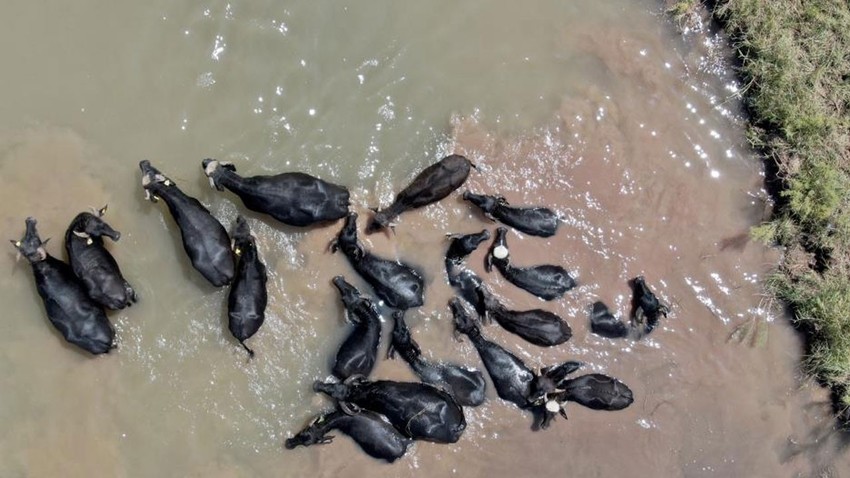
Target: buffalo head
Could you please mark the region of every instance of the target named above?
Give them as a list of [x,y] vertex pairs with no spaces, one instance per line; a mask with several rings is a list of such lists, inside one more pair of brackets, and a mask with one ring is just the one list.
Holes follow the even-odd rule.
[[211,187],[221,191],[225,189],[220,185],[219,180],[222,174],[226,171],[236,172],[236,167],[231,163],[208,158],[203,160],[202,161],[202,167],[206,176],[207,176]]
[[499,198],[495,197],[496,196],[480,195],[476,194],[469,191],[465,191],[462,196],[463,199],[468,201],[482,210],[486,215],[492,214],[493,210],[500,204]]
[[324,425],[325,415],[320,415],[313,420],[307,427],[294,436],[286,440],[284,444],[285,448],[292,449],[300,445],[305,447],[316,444],[326,444],[331,443],[334,437],[330,435],[326,435],[327,431]]
[[50,240],[41,241],[36,228],[37,220],[29,216],[26,220],[26,230],[23,238],[17,241],[9,240],[16,248],[20,254],[24,256],[29,262],[33,263],[42,261],[46,259],[48,254],[43,246]]
[[162,184],[165,186],[170,186],[174,184],[171,180],[163,175],[159,170],[152,166],[148,160],[142,160],[139,164],[142,174],[142,186],[145,190],[145,195],[146,199],[155,202],[158,200],[155,195],[151,194],[150,189],[153,185]]
[[97,238],[104,236],[108,237],[114,241],[118,241],[121,234],[100,218],[106,209],[106,205],[96,215],[88,212],[79,213],[72,222],[70,227],[75,236],[86,239]]

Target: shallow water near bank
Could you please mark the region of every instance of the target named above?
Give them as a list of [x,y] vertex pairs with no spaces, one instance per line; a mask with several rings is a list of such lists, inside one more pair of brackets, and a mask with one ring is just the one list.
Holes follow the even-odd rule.
[[[0,125],[0,226],[10,240],[22,235],[25,216],[35,216],[50,253],[64,258],[61,237],[76,212],[109,203],[107,219],[123,236],[109,247],[141,298],[133,308],[109,314],[120,337],[117,351],[92,359],[65,344],[48,323],[27,264],[16,262],[12,247],[0,259],[0,301],[6,309],[0,330],[0,476],[395,476],[564,476],[772,476],[847,475],[850,463],[833,431],[827,392],[800,378],[801,341],[763,295],[759,282],[776,262],[777,253],[747,240],[747,229],[763,218],[767,208],[759,162],[746,149],[731,79],[701,38],[679,39],[656,2],[543,2],[530,9],[512,2],[430,2],[426,5],[250,2],[210,2],[194,7],[159,1],[123,7],[88,1],[46,9],[17,0],[5,4],[0,39],[19,48],[5,50]],[[630,385],[637,400],[626,411],[600,412],[574,405],[546,431],[531,432],[531,416],[498,399],[491,387],[485,406],[467,410],[468,428],[457,445],[417,444],[393,466],[372,460],[340,433],[331,445],[284,450],[281,443],[332,403],[311,391],[312,381],[329,376],[329,363],[347,329],[332,277],[339,274],[368,291],[341,255],[326,250],[342,222],[303,231],[247,211],[234,195],[210,190],[199,164],[205,156],[233,161],[245,176],[298,169],[350,187],[361,232],[371,206],[388,205],[395,192],[427,165],[449,153],[465,154],[477,165],[464,188],[503,195],[516,204],[547,204],[565,218],[558,235],[545,239],[509,233],[510,256],[519,265],[559,263],[575,273],[580,286],[556,302],[542,302],[482,269],[484,246],[468,262],[513,309],[546,308],[569,320],[574,337],[551,350],[529,345],[493,325],[483,331],[535,367],[572,359],[586,363],[579,373],[601,372]],[[258,353],[252,362],[226,330],[226,290],[213,289],[190,267],[166,207],[143,201],[138,162],[148,158],[187,193],[197,197],[230,229],[238,212],[247,215],[270,273],[267,323],[249,343]],[[495,227],[455,194],[438,204],[401,216],[394,234],[363,236],[366,246],[421,267],[426,279],[426,305],[407,314],[412,333],[428,356],[484,369],[469,342],[454,342],[447,302],[452,295],[442,268],[446,234]],[[642,342],[604,340],[589,333],[587,308],[600,299],[625,318],[631,293],[626,281],[641,274],[673,311],[654,333]],[[414,375],[399,361],[382,360],[372,376],[412,381]]]

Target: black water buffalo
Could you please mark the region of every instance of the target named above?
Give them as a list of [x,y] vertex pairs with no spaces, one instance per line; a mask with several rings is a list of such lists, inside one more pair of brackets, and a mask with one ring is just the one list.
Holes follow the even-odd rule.
[[212,186],[222,192],[226,188],[238,195],[248,209],[269,215],[283,223],[294,226],[309,226],[316,223],[340,219],[348,213],[349,203],[349,189],[300,172],[283,173],[271,176],[262,176],[242,177],[236,174],[236,168],[231,163],[218,161],[213,159],[204,159],[201,164]]
[[542,237],[548,237],[555,234],[560,223],[560,219],[556,213],[549,208],[541,207],[511,207],[504,197],[497,196],[480,195],[467,191],[463,195],[463,199],[470,202],[482,210],[487,217],[493,220],[497,220],[527,234]]
[[501,327],[533,344],[544,347],[549,347],[563,343],[570,339],[572,334],[569,324],[559,316],[551,312],[541,309],[534,309],[522,311],[509,310],[494,295],[483,289],[481,293],[485,311],[485,320],[495,320]]
[[549,398],[562,404],[561,408],[563,411],[563,401],[573,401],[591,409],[597,410],[614,411],[626,408],[634,401],[633,392],[621,381],[603,374],[593,373],[570,379],[561,380],[556,386],[560,390],[550,394]]
[[565,321],[554,313],[540,309],[521,311],[510,310],[502,304],[477,275],[465,266],[464,260],[482,241],[489,239],[489,233],[485,230],[480,233],[465,235],[452,235],[445,262],[449,282],[459,293],[461,297],[474,306],[477,313],[486,322],[494,320],[507,330],[536,345],[543,346],[554,346],[569,340],[571,336],[571,329]]
[[406,361],[421,380],[449,392],[461,406],[479,406],[485,399],[485,393],[486,383],[482,373],[476,370],[472,370],[450,363],[434,363],[423,358],[419,345],[412,337],[409,329],[404,320],[404,313],[400,311],[393,312],[394,326],[391,345],[388,351],[388,357],[392,359],[396,352]]
[[635,339],[640,338],[640,331],[633,326],[629,326],[612,314],[607,306],[602,301],[596,301],[591,308],[590,319],[591,329],[592,333],[609,338],[620,338],[631,337]]
[[441,443],[453,443],[457,441],[466,427],[466,421],[462,409],[450,394],[429,384],[383,380],[374,382],[358,377],[351,377],[344,383],[325,383],[318,381],[314,383],[314,390],[328,395],[344,404],[352,404],[357,407],[383,414],[397,430],[410,438]]
[[486,287],[480,277],[467,267],[465,262],[467,257],[483,242],[490,239],[490,233],[487,229],[477,233],[461,235],[457,234],[446,234],[450,241],[445,258],[445,265],[448,281],[466,301],[475,306],[479,315],[483,316],[486,312],[482,296],[482,292]]
[[376,362],[381,333],[381,320],[375,305],[370,299],[363,297],[357,289],[346,281],[342,276],[333,277],[333,283],[338,289],[346,312],[346,316],[355,326],[338,350],[332,370],[333,374],[343,380],[355,375],[367,377],[373,369]]
[[639,340],[653,331],[662,315],[666,317],[670,309],[659,300],[646,284],[643,276],[639,276],[629,282],[633,286],[632,309],[632,317],[628,324],[614,316],[606,305],[599,300],[592,305],[590,316],[591,332],[609,338],[629,338],[635,340]]
[[430,166],[417,175],[413,182],[400,192],[390,206],[382,210],[376,210],[375,214],[366,229],[367,235],[388,227],[394,219],[405,211],[429,205],[444,198],[463,184],[467,178],[473,165],[468,159],[460,155],[451,155]]
[[286,449],[292,449],[300,445],[306,446],[331,443],[334,437],[327,434],[336,428],[349,436],[370,456],[392,463],[405,454],[412,441],[398,431],[379,414],[366,410],[353,414],[347,414],[337,410],[317,416],[309,425],[294,436],[285,441]]
[[563,267],[555,265],[542,265],[524,268],[511,265],[509,252],[506,242],[507,227],[499,227],[485,260],[485,269],[490,272],[494,264],[503,277],[516,286],[544,300],[551,300],[561,297],[567,291],[575,287],[576,282]]
[[445,261],[460,264],[464,262],[467,256],[476,250],[482,242],[489,240],[491,236],[489,231],[485,229],[478,233],[464,234],[447,234],[446,236],[450,241],[445,257]]
[[632,300],[633,312],[633,317],[637,324],[645,324],[645,330],[647,334],[655,328],[659,320],[662,315],[666,318],[669,311],[669,307],[661,302],[646,284],[643,276],[638,276],[631,281],[633,286],[633,296]]
[[161,197],[166,203],[172,216],[180,229],[184,248],[190,259],[193,266],[213,285],[219,287],[229,284],[234,277],[235,263],[227,231],[215,217],[196,199],[185,194],[169,179],[163,175],[145,159],[139,163],[142,174],[142,185],[145,190],[146,198],[155,203]]
[[250,357],[254,357],[254,351],[245,344],[246,340],[255,334],[262,325],[265,319],[265,311],[267,304],[267,273],[266,268],[259,255],[255,240],[245,219],[240,214],[236,221],[236,226],[233,232],[233,250],[237,258],[236,272],[231,284],[228,300],[228,307],[229,329],[231,333],[248,353]]
[[424,303],[424,283],[420,273],[412,267],[402,263],[381,258],[370,253],[359,242],[357,236],[357,213],[350,213],[347,217],[344,225],[337,237],[331,244],[331,249],[334,253],[340,248],[353,267],[374,289],[377,296],[392,308],[403,310],[420,306]]
[[123,276],[115,259],[104,247],[103,235],[115,241],[119,240],[120,234],[101,219],[106,209],[105,206],[95,214],[84,212],[77,215],[66,230],[65,239],[65,246],[72,269],[83,284],[89,297],[105,307],[114,310],[122,309],[137,301],[136,293]]
[[454,319],[456,332],[467,335],[477,350],[493,382],[499,397],[514,404],[523,409],[531,410],[535,417],[533,429],[546,428],[554,417],[554,412],[560,410],[549,403],[551,394],[563,392],[557,388],[567,375],[578,369],[582,365],[578,362],[570,361],[557,366],[542,369],[540,374],[536,374],[525,365],[523,361],[499,345],[486,339],[482,334],[475,320],[463,306],[459,299],[453,298],[449,303]]
[[69,265],[49,255],[44,247],[47,241],[42,242],[36,229],[36,220],[30,217],[26,219],[26,233],[20,241],[11,241],[17,249],[31,264],[38,292],[44,303],[49,320],[67,341],[93,354],[108,353],[113,347],[114,331],[101,306],[89,298],[82,284],[77,278]]

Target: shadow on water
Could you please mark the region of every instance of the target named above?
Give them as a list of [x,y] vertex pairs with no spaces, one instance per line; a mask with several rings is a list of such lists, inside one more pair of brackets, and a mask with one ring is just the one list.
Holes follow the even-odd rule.
[[[811,430],[803,438],[788,437],[787,441],[778,453],[781,463],[789,463],[797,459],[804,459],[810,462],[814,471],[812,476],[835,477],[842,476],[832,462],[836,453],[845,454],[850,450],[850,430],[843,428],[837,428],[833,417],[828,416],[820,421],[819,425]],[[802,413],[815,413],[820,409],[833,406],[831,402],[814,401],[802,406]]]

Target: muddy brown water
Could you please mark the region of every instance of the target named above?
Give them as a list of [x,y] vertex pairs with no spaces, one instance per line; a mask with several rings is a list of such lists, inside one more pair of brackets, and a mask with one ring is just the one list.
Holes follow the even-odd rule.
[[[11,246],[0,259],[0,301],[4,309],[0,338],[0,477],[462,476],[850,476],[850,464],[832,427],[827,393],[800,376],[801,342],[759,287],[778,253],[746,239],[746,231],[766,214],[760,165],[746,148],[725,56],[711,35],[677,36],[656,2],[462,2],[200,2],[193,6],[166,2],[30,2],[6,1],[0,25],[3,71],[0,117],[0,225],[10,240],[21,236],[26,215],[35,216],[50,253],[64,258],[61,237],[74,213],[109,203],[108,219],[124,236],[110,248],[141,297],[136,307],[109,315],[118,332],[118,350],[95,359],[67,346],[47,322],[27,264],[17,263]],[[636,402],[623,412],[598,412],[575,405],[547,431],[533,433],[530,416],[489,393],[485,406],[467,410],[468,428],[457,445],[418,443],[398,462],[389,466],[371,459],[340,433],[331,445],[284,451],[281,443],[331,403],[310,390],[312,381],[329,376],[329,362],[346,330],[332,276],[340,274],[362,287],[343,257],[325,250],[342,223],[300,231],[247,212],[271,275],[267,323],[250,342],[258,356],[251,362],[226,330],[226,290],[213,289],[189,266],[166,208],[144,202],[137,163],[147,157],[229,226],[244,208],[233,194],[210,191],[199,165],[204,156],[232,160],[245,175],[298,169],[350,186],[362,229],[370,206],[388,204],[396,190],[428,164],[451,152],[465,154],[478,165],[466,187],[481,192],[499,192],[517,204],[547,204],[566,218],[556,237],[544,239],[509,234],[512,257],[519,264],[560,263],[575,273],[581,286],[556,302],[544,303],[482,269],[484,247],[469,262],[514,309],[542,307],[566,317],[575,333],[570,342],[548,350],[530,345],[491,325],[484,332],[535,367],[573,359],[628,383]],[[364,239],[376,252],[417,264],[426,274],[426,305],[407,314],[414,335],[428,356],[483,368],[470,343],[453,341],[447,302],[452,294],[441,267],[445,232],[472,232],[494,226],[454,195],[436,205],[402,216],[394,236],[377,234]],[[599,299],[626,316],[630,278],[642,274],[673,311],[644,342],[613,341],[588,334],[587,307]],[[383,360],[373,377],[413,380],[404,363]]]

